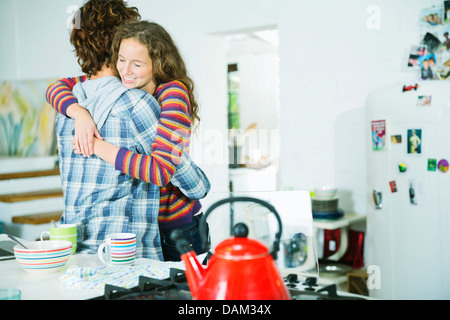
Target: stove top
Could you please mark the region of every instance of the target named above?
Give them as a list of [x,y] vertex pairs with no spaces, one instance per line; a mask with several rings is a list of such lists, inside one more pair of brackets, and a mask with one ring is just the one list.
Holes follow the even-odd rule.
[[[189,289],[185,275],[184,270],[171,268],[170,271],[170,277],[162,280],[151,278],[144,276],[139,276],[139,282],[137,286],[129,289],[106,284],[105,286],[104,295],[90,299],[93,300],[192,300],[192,296]],[[336,284],[322,287],[317,284],[317,278],[313,277],[308,277],[304,282],[300,282],[296,274],[290,274],[283,279],[293,300],[360,300],[364,299],[363,297],[338,295]]]

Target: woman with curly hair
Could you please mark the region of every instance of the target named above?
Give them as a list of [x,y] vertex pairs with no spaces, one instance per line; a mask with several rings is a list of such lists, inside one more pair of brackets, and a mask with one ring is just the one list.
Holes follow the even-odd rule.
[[[186,67],[177,47],[169,34],[161,25],[147,21],[125,23],[119,27],[112,43],[112,59],[115,63],[117,74],[120,78],[124,87],[131,89],[142,89],[153,95],[158,101],[161,107],[161,114],[157,126],[157,134],[152,145],[152,155],[140,155],[101,140],[97,131],[91,129],[95,124],[91,118],[82,120],[85,128],[82,134],[92,137],[94,154],[113,165],[118,170],[135,178],[160,186],[160,206],[158,219],[163,253],[165,261],[180,261],[180,256],[169,236],[174,229],[180,230],[197,253],[202,253],[199,223],[202,216],[202,208],[199,200],[190,200],[176,187],[171,184],[170,180],[179,162],[182,152],[189,152],[190,138],[193,123],[199,121],[198,106],[194,96],[194,84],[188,75]],[[75,83],[86,80],[86,76],[77,78],[63,79],[53,88],[48,90],[48,101],[62,114],[67,107],[68,103],[51,91],[64,92],[63,96],[74,104],[74,98],[70,91]],[[93,154],[86,148],[82,148],[76,143],[74,148],[87,156]]]
[[[75,134],[74,138],[78,146],[78,141],[86,141],[94,135],[100,139],[102,138],[92,120],[91,116],[87,110],[78,104],[71,91],[67,92],[65,84],[71,88],[80,81],[84,81],[88,78],[95,79],[106,67],[110,67],[115,70],[111,49],[113,40],[118,27],[125,22],[136,22],[140,21],[141,17],[136,7],[127,7],[123,0],[88,0],[76,13],[73,20],[73,26],[70,38],[70,42],[74,47],[78,62],[82,71],[87,75],[76,78],[65,78],[58,81],[48,87],[46,95],[47,101],[60,113],[68,117],[75,119]],[[83,147],[87,142],[80,143]],[[87,132],[93,133],[88,137]]]

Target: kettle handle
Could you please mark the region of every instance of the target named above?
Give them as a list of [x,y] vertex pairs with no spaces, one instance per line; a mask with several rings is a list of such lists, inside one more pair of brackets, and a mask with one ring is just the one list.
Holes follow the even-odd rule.
[[202,239],[202,246],[204,250],[210,250],[208,238],[206,232],[206,220],[208,216],[213,210],[222,205],[226,203],[239,202],[252,202],[257,203],[265,207],[271,211],[275,216],[277,220],[278,224],[278,231],[275,235],[275,239],[270,253],[274,260],[277,258],[277,253],[279,250],[280,241],[282,232],[282,224],[281,219],[279,215],[274,206],[263,200],[257,198],[241,196],[237,197],[232,197],[224,199],[218,201],[213,204],[208,208],[200,221],[200,235]]

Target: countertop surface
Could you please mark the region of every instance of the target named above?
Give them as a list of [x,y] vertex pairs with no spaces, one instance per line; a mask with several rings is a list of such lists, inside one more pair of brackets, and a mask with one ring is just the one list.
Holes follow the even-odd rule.
[[[81,300],[90,299],[103,296],[104,292],[104,286],[100,289],[75,289],[64,286],[60,278],[64,275],[68,268],[81,267],[88,267],[95,268],[103,265],[97,255],[78,253],[71,255],[65,266],[56,271],[48,273],[40,274],[28,272],[19,265],[15,259],[0,261],[0,289],[12,288],[21,290],[21,300]],[[151,259],[136,259],[134,265],[153,263]],[[0,240],[5,240],[6,235],[0,233]],[[295,270],[283,270],[286,272]],[[283,272],[280,272],[284,277]]]
[[[104,289],[74,289],[65,287],[59,279],[65,272],[68,268],[76,266],[81,267],[98,267],[103,265],[96,254],[72,254],[66,265],[56,271],[49,273],[40,274],[28,272],[19,265],[15,259],[0,261],[0,289],[11,288],[21,290],[21,300],[81,300],[94,298],[104,294]],[[136,259],[135,264],[143,264],[152,260],[147,259]],[[0,233],[0,240],[7,240],[6,235]]]
[[54,272],[42,274],[31,273],[25,270],[13,259],[4,261],[0,261],[0,288],[12,288],[21,290],[21,300],[76,300],[89,299],[103,295],[104,289],[71,289],[62,285],[59,279],[70,266],[89,267],[102,265],[97,255],[81,254],[74,254],[69,259],[65,266]]

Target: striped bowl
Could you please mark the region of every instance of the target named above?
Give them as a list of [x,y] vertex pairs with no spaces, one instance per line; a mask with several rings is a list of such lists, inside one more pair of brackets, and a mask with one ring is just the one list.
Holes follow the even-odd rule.
[[69,241],[55,240],[49,240],[45,241],[28,242],[27,244],[28,250],[19,245],[14,246],[14,252],[16,260],[25,270],[34,273],[47,273],[56,271],[66,264],[72,252],[73,243]]

